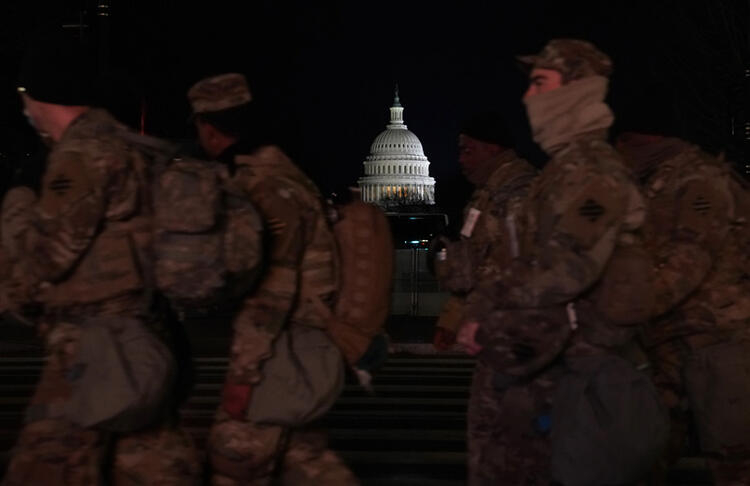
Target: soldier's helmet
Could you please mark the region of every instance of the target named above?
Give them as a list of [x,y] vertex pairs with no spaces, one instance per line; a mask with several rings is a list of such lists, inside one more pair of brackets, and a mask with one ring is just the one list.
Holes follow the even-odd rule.
[[187,96],[194,114],[222,112],[222,111],[247,105],[253,99],[245,76],[238,73],[227,73],[200,80],[189,89]]
[[551,39],[539,54],[533,55],[518,56],[517,59],[529,70],[535,68],[556,70],[562,74],[562,81],[565,83],[590,76],[598,75],[607,77],[612,73],[613,67],[611,59],[592,44],[586,41],[575,39]]

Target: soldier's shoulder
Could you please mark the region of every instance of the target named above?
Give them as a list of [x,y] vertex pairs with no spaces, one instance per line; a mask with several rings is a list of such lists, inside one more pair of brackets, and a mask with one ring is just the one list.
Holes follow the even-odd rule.
[[74,154],[86,163],[91,163],[103,159],[119,159],[128,157],[131,152],[130,144],[122,138],[121,133],[128,130],[125,126],[116,121],[110,114],[103,110],[97,109],[91,109],[72,123],[66,131],[58,144],[56,144],[53,153],[64,154]]
[[513,178],[505,182],[502,186],[489,191],[489,200],[493,206],[504,208],[518,201],[525,199],[529,193],[532,182],[536,175],[533,171],[532,173],[519,173]]
[[727,180],[731,177],[731,168],[728,163],[696,146],[691,146],[671,159],[665,162],[662,172],[666,172],[670,174],[677,185],[692,181],[704,181],[708,183],[714,183]]
[[584,186],[590,182],[601,181],[612,187],[635,184],[631,171],[627,168],[623,158],[610,144],[603,140],[594,140],[575,144],[562,155],[562,159],[559,163],[562,169],[562,177],[566,178],[567,182],[566,186]]
[[261,174],[255,173],[253,168],[241,168],[234,179],[238,185],[250,194],[253,200],[266,206],[282,206],[286,207],[295,206],[303,208],[309,205],[309,201],[312,196],[308,188],[284,174],[272,172]]

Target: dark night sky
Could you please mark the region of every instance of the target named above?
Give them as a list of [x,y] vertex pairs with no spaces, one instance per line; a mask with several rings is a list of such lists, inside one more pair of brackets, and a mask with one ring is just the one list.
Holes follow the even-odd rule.
[[[312,2],[273,1],[239,2],[213,1],[194,6],[175,0],[111,0],[110,64],[114,73],[110,87],[113,110],[128,122],[135,123],[142,96],[147,102],[147,131],[160,136],[188,139],[186,89],[204,75],[234,70],[246,73],[257,98],[271,102],[301,166],[327,191],[359,178],[371,141],[386,125],[395,82],[399,82],[408,128],[418,135],[432,164],[431,173],[438,181],[437,196],[440,206],[457,207],[468,190],[457,171],[455,146],[459,121],[470,113],[488,109],[502,109],[520,142],[522,154],[542,160],[529,138],[520,98],[525,86],[523,74],[516,67],[513,55],[538,51],[548,38],[566,36],[590,39],[613,57],[615,65],[611,99],[616,111],[638,99],[643,88],[656,79],[673,88],[682,105],[678,120],[682,134],[715,150],[732,144],[729,127],[731,108],[742,100],[741,74],[747,59],[747,2],[698,0],[579,2],[452,2],[439,6],[436,2],[346,1]],[[0,37],[4,69],[0,75],[0,125],[0,152],[4,153],[5,175],[18,164],[23,153],[36,151],[37,141],[23,120],[12,85],[24,38],[34,26],[52,17],[72,21],[82,6],[92,12],[97,1],[55,2],[45,10],[37,2],[4,1],[0,15],[5,26]],[[96,17],[89,15],[89,24],[96,26]]]

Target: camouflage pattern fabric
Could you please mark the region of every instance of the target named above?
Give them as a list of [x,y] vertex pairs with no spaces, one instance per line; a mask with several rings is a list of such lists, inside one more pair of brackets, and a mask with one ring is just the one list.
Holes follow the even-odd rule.
[[608,77],[612,72],[613,67],[610,58],[589,42],[576,39],[554,39],[549,41],[540,53],[536,55],[518,56],[518,61],[532,69],[536,68],[556,70],[561,73],[563,82],[567,83],[574,80],[596,75]]
[[[694,146],[675,139],[665,139],[653,146],[651,151],[671,154],[646,172],[643,183],[650,210],[645,229],[646,243],[656,258],[654,319],[643,329],[642,338],[655,369],[655,383],[672,415],[672,439],[664,460],[665,468],[685,451],[690,420],[690,402],[685,380],[685,367],[691,357],[705,348],[734,339],[745,331],[750,320],[750,296],[743,262],[745,258],[742,241],[746,215],[735,213],[736,198],[731,187],[732,179],[728,166]],[[743,484],[748,476],[748,461],[740,457],[714,457],[710,462],[717,484]]]
[[114,447],[114,462],[112,474],[112,485],[117,486],[197,486],[201,484],[201,478],[203,459],[197,450],[191,436],[179,427],[166,423],[154,428],[117,437]]
[[471,316],[482,322],[492,309],[539,308],[568,303],[580,296],[598,280],[618,244],[627,244],[635,239],[634,233],[643,222],[644,210],[642,198],[627,169],[622,165],[621,158],[604,139],[606,134],[603,130],[576,137],[550,160],[540,176],[533,181],[523,214],[523,222],[526,234],[521,243],[521,255],[493,279],[488,279],[468,297],[468,306]]
[[[679,458],[687,454],[695,455],[698,451],[690,450],[691,438],[695,430],[684,375],[685,365],[696,351],[716,343],[721,342],[722,338],[706,333],[669,340],[647,350],[653,366],[653,381],[661,396],[662,401],[669,410],[670,418],[670,438],[662,459],[655,469],[653,480],[655,484],[665,484],[667,472]],[[719,457],[712,455],[707,458],[709,467],[713,474],[714,484],[721,486],[737,486],[746,484],[750,474],[750,459],[741,456],[727,457]]]
[[[50,419],[29,421],[22,429],[12,452],[12,457],[2,486],[18,486],[31,484],[90,485],[101,485],[103,475],[101,468],[108,442],[104,434],[96,430],[82,428],[66,420]],[[79,331],[76,325],[61,324],[47,334],[46,339],[48,358],[31,400],[29,408],[41,405],[48,406],[65,401],[71,391],[69,382],[65,378],[75,353]]]
[[235,336],[233,340],[229,374],[232,382],[253,384],[260,380],[259,364],[270,355],[270,348],[273,337],[290,322],[321,328],[325,325],[308,296],[314,296],[329,303],[337,287],[337,269],[335,241],[323,212],[322,200],[316,187],[278,147],[266,146],[251,155],[236,156],[237,170],[234,183],[245,191],[259,211],[270,236],[270,253],[265,274],[254,294],[243,302],[241,310],[234,320]]
[[249,103],[252,99],[247,83],[246,79],[243,75],[236,73],[227,73],[202,80],[191,87],[187,95],[194,113],[204,113],[217,112]]
[[[245,191],[259,211],[270,236],[267,269],[256,291],[244,300],[238,313],[233,319],[234,332],[227,381],[254,385],[262,380],[262,364],[271,354],[273,341],[282,329],[297,325],[325,328],[326,324],[311,302],[311,296],[329,304],[338,285],[335,241],[326,220],[320,195],[316,187],[278,147],[266,146],[249,155],[240,155],[235,158],[237,168],[233,183]],[[254,485],[269,484],[275,476],[284,476],[288,469],[298,468],[297,473],[288,473],[297,481],[286,484],[358,484],[346,467],[334,454],[323,447],[302,445],[294,440],[297,430],[232,420],[220,409],[209,436],[208,451],[213,470],[212,485]]]
[[[495,428],[495,424],[500,418],[497,412],[501,395],[493,386],[494,373],[491,366],[480,359],[476,365],[472,378],[470,397],[467,410],[467,442],[468,464],[468,485],[472,486],[480,484],[479,479],[482,472],[480,468],[482,464],[481,457],[492,437],[492,433]],[[484,475],[489,477],[489,471],[485,471]]]
[[327,448],[327,443],[325,434],[317,430],[296,430],[291,433],[287,447],[281,466],[281,475],[280,484],[285,485],[316,484],[338,486],[355,486],[361,484],[337,454]]
[[[100,304],[116,315],[144,316],[148,305],[144,290],[144,281],[133,253],[140,256],[148,245],[147,218],[143,214],[145,183],[141,158],[123,142],[112,136],[112,132],[121,126],[106,112],[92,109],[73,121],[50,153],[39,201],[34,206],[24,237],[27,247],[19,264],[25,268],[28,287],[34,289],[34,297],[44,303],[47,315],[77,315],[77,311],[70,309],[78,305],[91,305],[91,314],[100,314],[95,310]],[[116,308],[108,305],[117,300]]]
[[738,239],[741,229],[739,219],[745,215],[734,214],[735,203],[730,184],[729,168],[697,147],[686,144],[685,149],[678,155],[662,163],[643,183],[651,211],[644,229],[648,246],[656,258],[656,272],[655,288],[657,306],[652,313],[662,317],[647,327],[644,333],[644,340],[649,347],[675,338],[704,332],[721,331],[727,332],[744,328],[750,317],[750,300],[745,282],[743,266],[737,264],[745,258]]
[[475,340],[483,346],[480,359],[488,362],[499,372],[514,378],[520,378],[532,375],[544,369],[570,347],[572,330],[569,317],[565,306],[558,305],[546,308],[500,311],[496,311],[486,316],[481,326],[477,331]]
[[37,199],[36,195],[30,188],[21,186],[12,188],[6,193],[2,203],[2,207],[0,223],[2,242],[2,247],[8,252],[10,256],[16,256],[25,249],[24,235],[25,231],[29,226],[33,207]]
[[249,486],[279,484],[292,486],[304,484],[318,484],[347,486],[360,484],[339,457],[327,447],[324,434],[314,430],[289,430],[278,426],[254,424],[250,422],[233,420],[228,417],[220,410],[210,432],[208,444],[210,462],[212,466],[211,484],[215,486]]
[[[608,110],[597,110],[593,119],[574,124],[559,123],[554,134],[555,144],[544,145],[551,158],[539,176],[534,179],[519,214],[521,234],[519,256],[478,284],[466,299],[466,320],[480,323],[476,339],[489,353],[480,352],[480,359],[486,359],[495,372],[494,386],[504,383],[507,388],[497,413],[501,417],[493,426],[492,439],[486,449],[493,477],[483,484],[549,484],[550,445],[545,418],[551,407],[552,390],[562,371],[552,363],[564,352],[571,355],[600,353],[608,351],[588,342],[576,332],[569,338],[572,328],[596,323],[579,323],[575,312],[565,306],[585,295],[598,281],[618,247],[632,243],[644,217],[643,200],[621,158],[606,141],[606,127],[612,122]],[[601,105],[602,86],[596,84],[596,96],[582,97],[572,108],[578,110]],[[513,311],[552,312],[520,323],[515,320]],[[606,75],[608,71],[584,70],[570,76]],[[516,370],[519,374],[508,375],[507,370]],[[585,132],[584,126],[596,127]]]
[[[149,217],[143,206],[148,201],[145,169],[140,155],[112,133],[123,127],[104,111],[92,108],[72,122],[50,152],[39,199],[31,208],[27,227],[20,231],[25,246],[13,266],[24,271],[15,274],[22,282],[16,287],[28,289],[20,296],[44,305],[39,329],[46,341],[48,361],[31,403],[48,405],[65,399],[70,390],[65,376],[76,352],[79,329],[77,325],[89,316],[122,316],[143,318],[150,322],[148,292],[140,270],[150,244]],[[99,470],[109,461],[104,458],[110,453],[111,437],[105,437],[100,431],[83,429],[60,420],[35,420],[31,412],[28,421],[21,433],[5,479],[7,484],[40,484],[26,479],[39,472],[46,471],[42,484],[99,484],[103,474],[109,476],[111,472]],[[175,470],[171,464],[178,459],[153,462],[143,458],[154,470],[142,469],[139,474],[162,478],[165,485]],[[183,461],[195,461],[193,445],[186,445],[179,453]],[[182,475],[171,484],[189,484],[200,476],[194,469],[191,480]],[[135,449],[149,455],[148,446],[129,447],[129,460],[133,460]],[[161,431],[142,432],[143,441],[150,433],[157,437]]]
[[[150,429],[116,436],[94,429],[86,429],[62,419],[36,419],[31,416],[35,406],[48,406],[63,402],[71,393],[70,381],[66,378],[72,371],[71,366],[74,362],[81,330],[79,326],[68,323],[61,323],[49,329],[45,337],[48,359],[27,413],[28,422],[21,432],[3,485],[29,484],[100,485],[109,476],[115,485],[185,485],[198,484],[201,473],[200,466],[202,462],[192,441],[186,433],[167,422]],[[112,471],[103,470],[103,464],[113,452],[114,464]]]
[[[549,420],[556,383],[562,370],[554,366],[537,375],[510,385],[502,385],[494,373],[484,366],[478,367],[475,375],[483,385],[471,411],[484,419],[480,421],[470,417],[469,429],[474,431],[478,440],[470,451],[470,467],[474,462],[476,473],[470,476],[469,485],[502,485],[545,486],[550,485],[549,465],[550,457]],[[481,422],[491,427],[483,430]]]
[[[495,162],[496,167],[486,183],[475,190],[464,212],[464,226],[461,240],[447,246],[447,278],[455,280],[455,274],[467,274],[471,283],[466,286],[470,292],[475,283],[490,276],[499,269],[506,268],[519,251],[519,237],[523,232],[517,224],[517,213],[521,202],[536,172],[530,164],[521,158],[511,149],[501,153]],[[481,472],[479,454],[486,446],[493,430],[493,424],[498,418],[495,414],[497,396],[492,387],[492,369],[480,359],[473,378],[468,413],[469,482],[476,485]],[[465,294],[453,294],[442,311],[438,325],[460,321],[465,299]],[[485,477],[491,477],[491,471],[484,471]]]
[[101,462],[106,443],[104,439],[97,431],[83,429],[68,422],[56,420],[41,420],[28,424],[23,428],[12,452],[13,456],[1,484],[4,486],[55,485],[97,486],[102,484]]
[[464,294],[470,292],[479,280],[496,268],[505,268],[519,251],[519,238],[522,233],[516,213],[532,179],[536,174],[535,169],[512,150],[505,150],[494,162],[496,167],[485,184],[476,188],[464,211],[464,224],[460,241],[446,244],[447,256],[442,273],[446,276],[440,281],[440,285],[452,292]]
[[438,328],[446,329],[455,335],[458,331],[463,321],[464,296],[450,295],[443,305],[435,325]]

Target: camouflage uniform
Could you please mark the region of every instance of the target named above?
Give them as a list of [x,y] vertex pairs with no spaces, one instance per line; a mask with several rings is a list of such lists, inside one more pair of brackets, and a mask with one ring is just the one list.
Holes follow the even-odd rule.
[[[520,239],[520,255],[476,287],[467,300],[467,320],[479,323],[476,340],[484,348],[480,354],[495,372],[492,381],[499,398],[491,445],[486,448],[487,468],[481,470],[484,484],[546,485],[550,483],[549,464],[550,457],[549,422],[554,386],[561,372],[556,359],[563,354],[567,357],[607,353],[612,346],[627,342],[633,332],[618,337],[618,341],[594,342],[586,338],[586,328],[601,325],[591,314],[579,322],[567,304],[585,297],[596,286],[614,254],[633,243],[644,216],[643,201],[620,157],[606,141],[606,132],[613,118],[603,101],[606,90],[606,77],[611,69],[610,59],[583,41],[557,40],[550,42],[540,55],[522,59],[533,63],[534,67],[559,70],[566,84],[556,90],[527,99],[529,115],[535,139],[551,157],[541,174],[532,182],[519,219],[524,232]],[[571,330],[580,324],[581,330],[571,335]],[[584,300],[582,308],[592,307]]]
[[[689,363],[703,351],[724,343],[746,341],[750,312],[750,286],[747,282],[748,265],[746,216],[735,195],[746,192],[731,175],[731,169],[725,164],[696,147],[678,139],[666,138],[647,147],[654,160],[648,160],[644,153],[632,156],[644,176],[643,182],[650,209],[645,227],[646,243],[656,258],[654,274],[655,303],[654,314],[658,316],[644,330],[642,338],[655,367],[655,382],[672,415],[672,436],[667,456],[668,463],[685,453],[689,425],[688,408],[693,408],[686,380]],[[745,484],[750,476],[749,450],[745,447],[732,450],[711,451],[716,459],[711,461],[717,484]],[[737,367],[737,378],[743,376]]]
[[[464,212],[465,225],[462,231],[462,240],[447,245],[447,260],[436,264],[446,266],[437,274],[444,274],[440,285],[454,292],[441,313],[438,325],[455,331],[460,321],[466,294],[483,279],[491,275],[495,268],[505,268],[519,252],[518,236],[521,232],[515,221],[521,201],[536,173],[535,169],[509,148],[491,162],[496,168],[484,185],[478,187],[474,192]],[[492,368],[480,359],[474,373],[468,410],[469,484],[478,484],[481,451],[485,450],[494,430],[492,425],[496,419],[497,397],[492,384]]]
[[[233,184],[247,195],[258,210],[270,235],[267,268],[256,290],[242,302],[240,310],[233,319],[234,335],[232,343],[227,382],[251,385],[257,385],[263,378],[261,365],[271,354],[273,340],[282,330],[292,326],[327,327],[317,310],[314,301],[330,302],[337,287],[335,241],[326,219],[318,189],[277,146],[265,145],[249,153],[235,155],[230,162],[235,168]],[[318,432],[233,419],[221,408],[210,431],[207,447],[213,469],[211,482],[216,485],[269,485],[276,475],[284,484],[316,484],[351,485],[359,483],[338,456],[326,448],[325,441]],[[211,112],[244,104],[251,99],[244,77],[236,74],[227,74],[200,81],[188,93],[195,112]]]
[[[143,162],[113,131],[124,128],[103,110],[90,109],[72,122],[50,152],[39,201],[32,205],[20,224],[11,225],[15,268],[10,288],[16,303],[37,302],[44,306],[39,328],[46,344],[48,359],[32,400],[32,405],[48,405],[64,401],[71,393],[71,365],[76,354],[83,321],[93,316],[122,316],[140,319],[157,332],[158,325],[150,311],[150,296],[142,270],[150,240],[150,225]],[[99,484],[108,476],[114,484],[196,484],[200,475],[198,457],[191,440],[169,419],[138,433],[112,434],[96,429],[86,429],[65,420],[30,416],[20,435],[4,484]],[[112,452],[111,471],[101,470]],[[12,207],[7,211],[13,220]]]

